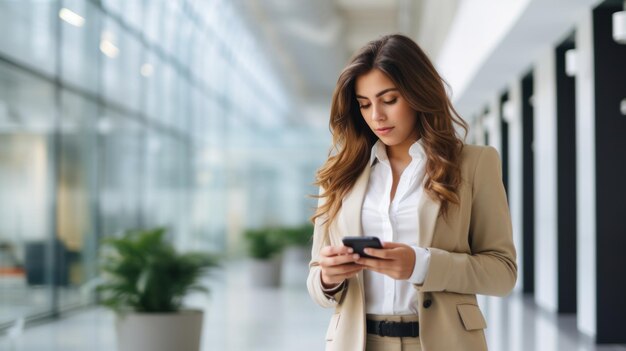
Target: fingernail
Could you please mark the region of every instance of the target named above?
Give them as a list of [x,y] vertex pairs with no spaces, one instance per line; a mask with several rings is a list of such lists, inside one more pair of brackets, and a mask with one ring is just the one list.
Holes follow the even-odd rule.
[[369,254],[370,253],[370,249],[366,248],[365,247],[364,252]]
[[353,257],[356,261],[357,260],[359,259],[359,255],[358,254],[354,254]]
[[353,253],[353,248],[348,248],[348,253]]

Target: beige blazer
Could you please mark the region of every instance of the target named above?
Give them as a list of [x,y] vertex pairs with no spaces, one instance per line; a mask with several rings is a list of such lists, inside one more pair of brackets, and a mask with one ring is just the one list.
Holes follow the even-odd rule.
[[[460,161],[463,183],[459,186],[460,205],[450,205],[447,217],[439,216],[440,203],[424,195],[418,205],[419,246],[430,249],[431,256],[428,272],[423,284],[414,286],[418,293],[418,306],[421,346],[423,351],[488,350],[483,329],[487,327],[482,313],[477,303],[476,294],[505,296],[513,289],[517,276],[516,252],[513,243],[510,216],[505,192],[502,181],[499,156],[495,148],[470,145],[464,145]],[[370,171],[369,165],[359,177],[350,193],[343,199],[342,207],[334,222],[323,224],[323,219],[318,219],[315,225],[310,269],[307,281],[308,290],[313,300],[321,306],[335,309],[326,333],[326,350],[349,351],[365,350],[365,313],[363,279],[362,273],[348,280],[344,289],[331,299],[322,292],[318,259],[321,248],[328,245],[342,245],[341,238],[350,235],[362,235],[361,218],[361,208],[367,187]]]

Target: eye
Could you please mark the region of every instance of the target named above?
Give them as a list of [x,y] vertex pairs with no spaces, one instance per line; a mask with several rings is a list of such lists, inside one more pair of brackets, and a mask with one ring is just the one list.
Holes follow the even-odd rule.
[[397,100],[397,98],[393,98],[393,99],[386,101],[382,101],[386,104],[390,105],[394,104]]
[[363,110],[364,109],[366,109],[370,107],[370,104],[361,104],[360,103],[359,108]]

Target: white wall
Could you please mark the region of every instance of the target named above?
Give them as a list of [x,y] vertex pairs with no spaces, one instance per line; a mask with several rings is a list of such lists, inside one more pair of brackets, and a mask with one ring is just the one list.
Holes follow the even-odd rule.
[[509,99],[506,104],[504,110],[504,117],[509,126],[509,150],[508,154],[509,172],[508,190],[509,198],[509,204],[511,215],[514,241],[517,253],[518,273],[518,278],[515,290],[521,292],[523,284],[523,267],[521,258],[523,257],[523,191],[522,187],[523,181],[523,154],[522,150],[523,146],[522,104],[521,79],[516,81],[509,86]]
[[576,33],[576,43],[578,55],[578,72],[576,78],[576,130],[577,204],[577,322],[579,330],[591,336],[596,336],[596,258],[595,254],[596,246],[596,217],[595,213],[596,203],[596,180],[594,174],[596,166],[595,161],[595,134],[594,111],[595,105],[593,59],[592,13],[588,12],[578,25]]
[[556,311],[558,306],[557,295],[557,187],[556,138],[557,134],[556,105],[556,85],[555,54],[554,49],[548,48],[536,63],[534,85],[534,145],[535,155],[534,159],[535,199],[535,300],[538,305],[550,311]]
[[437,67],[451,86],[455,105],[458,112],[464,115],[479,109],[494,91],[504,89],[510,81],[525,73],[535,63],[543,49],[561,41],[573,28],[578,18],[602,0],[526,0],[508,1],[486,0],[461,1],[453,25],[437,59]]
[[445,42],[440,51],[436,64],[443,76],[450,84],[455,94],[463,94],[465,88],[481,65],[505,36],[521,14],[530,0],[507,1],[493,0],[474,0],[472,1],[461,1],[451,28]]
[[489,145],[497,149],[498,153],[501,155],[502,151],[501,142],[502,136],[500,119],[499,118],[499,112],[500,106],[499,99],[500,97],[499,94],[492,97],[489,102],[489,111],[484,122],[489,135]]

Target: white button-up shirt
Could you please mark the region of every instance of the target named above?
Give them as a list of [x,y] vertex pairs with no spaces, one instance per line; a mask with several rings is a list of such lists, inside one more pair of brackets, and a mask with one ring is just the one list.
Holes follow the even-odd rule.
[[366,313],[373,314],[398,315],[418,314],[417,291],[412,284],[422,284],[427,273],[430,256],[429,250],[416,246],[419,238],[418,215],[418,203],[421,196],[429,196],[424,192],[423,185],[425,171],[426,155],[420,140],[414,143],[409,150],[412,160],[403,172],[399,180],[393,201],[389,201],[392,185],[392,172],[385,146],[380,140],[372,148],[370,163],[374,163],[371,169],[367,190],[362,208],[362,224],[364,236],[376,236],[382,241],[397,242],[407,244],[415,250],[416,260],[412,275],[408,280],[396,280],[382,274],[368,270],[364,270],[364,282],[366,305]]

